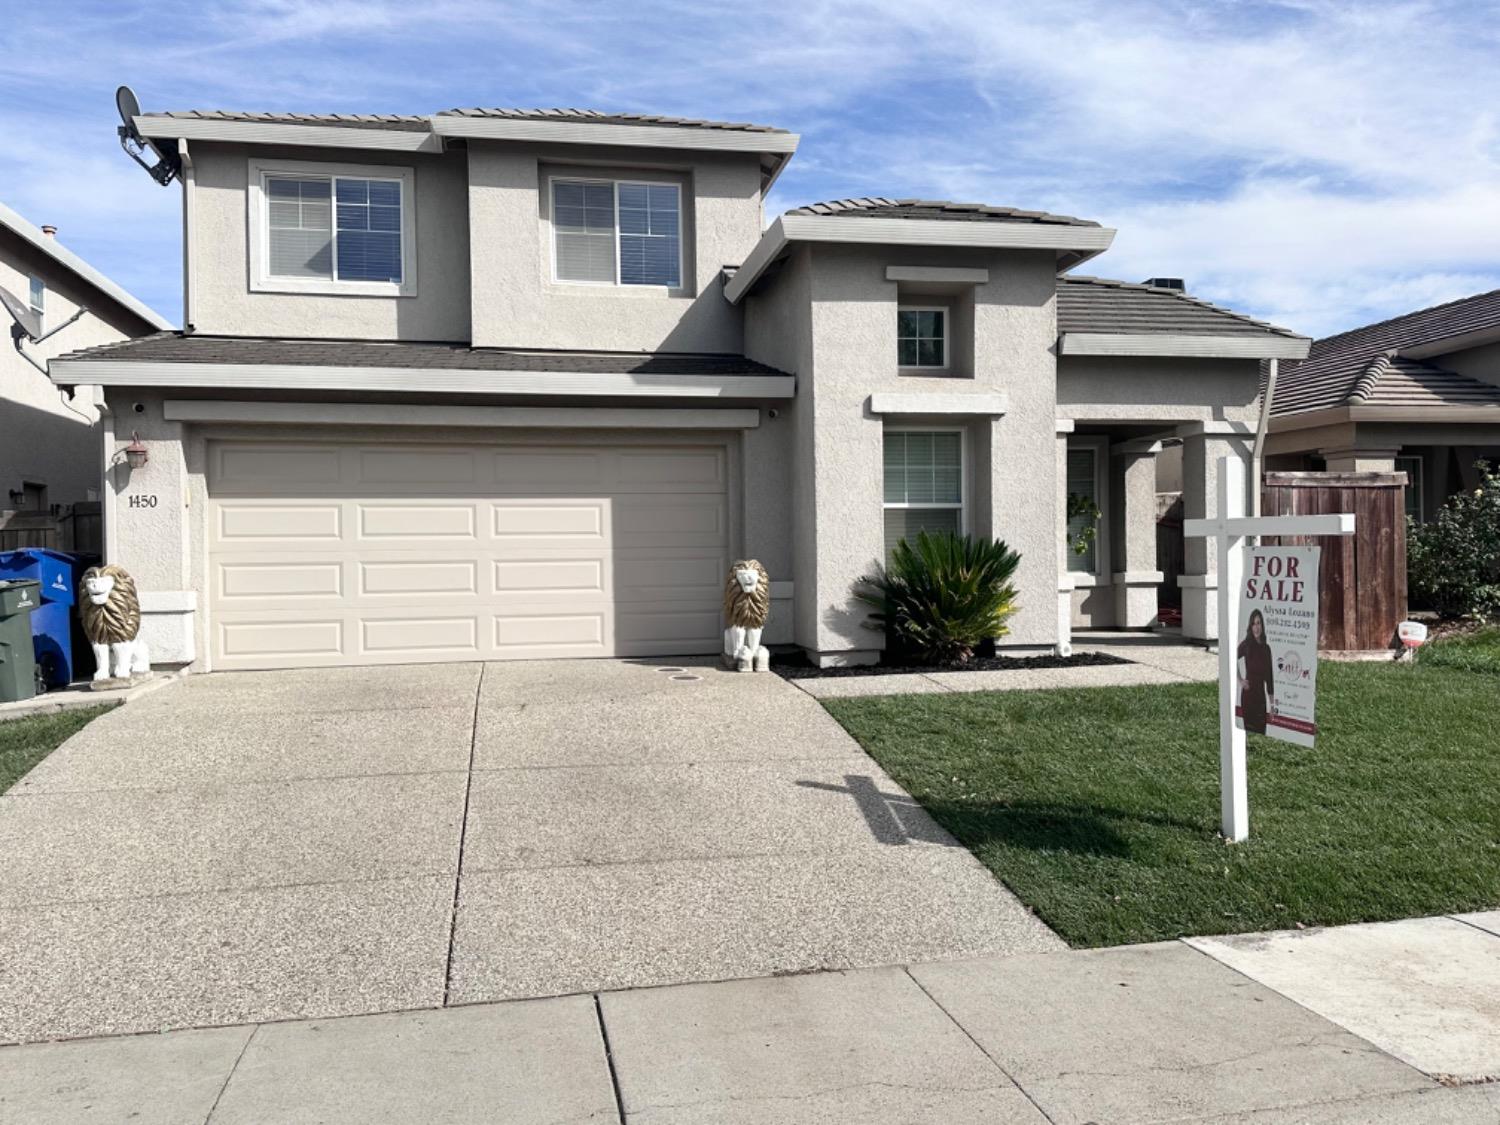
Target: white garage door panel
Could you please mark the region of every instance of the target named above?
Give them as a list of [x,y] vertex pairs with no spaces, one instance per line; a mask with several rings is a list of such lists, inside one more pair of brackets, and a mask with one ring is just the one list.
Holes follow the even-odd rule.
[[728,560],[727,457],[723,447],[518,445],[506,447],[214,442],[209,446],[209,549],[210,607],[215,666],[226,669],[450,660],[684,654],[718,649],[720,588]]

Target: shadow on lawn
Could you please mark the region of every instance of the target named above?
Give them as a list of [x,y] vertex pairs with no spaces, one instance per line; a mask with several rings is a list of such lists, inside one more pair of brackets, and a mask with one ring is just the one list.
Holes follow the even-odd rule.
[[972,849],[992,844],[1044,852],[1057,852],[1115,858],[1130,858],[1139,850],[1125,832],[1143,826],[1186,834],[1196,839],[1204,837],[1205,825],[1185,820],[1104,806],[1074,807],[1024,801],[1001,804],[981,802],[931,801],[925,806],[935,819]]

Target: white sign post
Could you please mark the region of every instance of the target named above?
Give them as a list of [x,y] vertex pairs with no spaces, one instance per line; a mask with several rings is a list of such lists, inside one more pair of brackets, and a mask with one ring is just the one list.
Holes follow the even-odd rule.
[[1239,458],[1226,457],[1218,459],[1217,517],[1188,519],[1183,524],[1184,537],[1215,539],[1218,547],[1218,628],[1221,777],[1221,832],[1227,841],[1240,842],[1248,838],[1249,826],[1245,731],[1236,723],[1235,711],[1238,682],[1236,650],[1241,598],[1244,593],[1244,545],[1247,536],[1280,536],[1353,535],[1355,518],[1352,514],[1254,517],[1245,516],[1244,466]]

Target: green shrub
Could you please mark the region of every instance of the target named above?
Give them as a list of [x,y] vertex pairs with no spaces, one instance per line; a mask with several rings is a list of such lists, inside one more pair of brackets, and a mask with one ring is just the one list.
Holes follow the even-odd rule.
[[1408,525],[1408,586],[1412,604],[1452,617],[1469,617],[1484,620],[1500,614],[1500,475],[1479,461],[1479,487],[1450,496],[1431,523]]
[[914,544],[903,539],[895,546],[889,565],[860,580],[855,597],[874,608],[870,627],[885,630],[889,653],[931,664],[964,663],[984,639],[1002,637],[1009,631],[1006,622],[1016,611],[1016,591],[1011,582],[1021,557],[1002,541],[949,533],[931,534],[921,531]]

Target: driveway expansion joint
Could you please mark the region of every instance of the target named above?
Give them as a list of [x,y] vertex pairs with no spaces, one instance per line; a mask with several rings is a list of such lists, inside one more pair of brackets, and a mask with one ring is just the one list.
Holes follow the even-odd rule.
[[479,676],[476,682],[463,810],[459,832],[458,851],[454,874],[454,884],[447,949],[446,953],[442,1002],[443,1007],[449,1006],[452,988],[454,955],[462,880],[465,845],[473,783],[475,752],[477,742],[485,672],[487,665],[481,663]]

